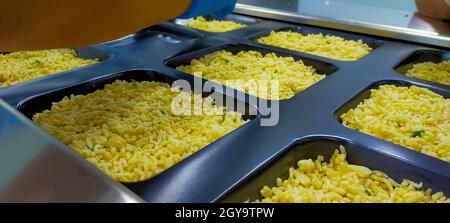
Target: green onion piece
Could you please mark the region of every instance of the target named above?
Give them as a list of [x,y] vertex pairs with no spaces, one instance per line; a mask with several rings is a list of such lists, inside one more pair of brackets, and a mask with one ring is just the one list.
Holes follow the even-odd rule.
[[416,131],[412,131],[411,135],[415,138],[416,137],[422,137],[424,135],[425,131],[423,130],[414,130]]
[[136,87],[137,87],[138,81],[137,81],[133,79],[131,81],[133,86]]

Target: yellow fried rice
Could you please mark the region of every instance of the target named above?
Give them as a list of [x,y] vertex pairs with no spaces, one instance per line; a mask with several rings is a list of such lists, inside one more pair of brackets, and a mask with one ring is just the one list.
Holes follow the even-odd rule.
[[189,27],[205,31],[212,32],[225,32],[241,28],[246,26],[246,25],[234,22],[234,21],[221,20],[217,20],[213,19],[214,20],[208,20],[203,17],[196,17],[196,18],[189,20],[186,25]]
[[194,101],[201,100],[201,96],[185,92],[172,88],[167,84],[156,82],[129,82],[120,80],[105,86],[103,90],[98,90],[87,95],[73,95],[53,104],[50,110],[46,110],[33,116],[33,121],[54,136],[73,149],[82,156],[115,179],[122,182],[134,182],[149,179],[177,163],[228,133],[246,123],[241,114],[236,112],[227,112],[226,108],[215,106],[211,98],[203,100],[203,105],[208,111],[223,112],[221,115],[175,115],[172,111],[172,100],[180,95],[184,97],[192,96]]
[[[192,60],[190,64],[177,67],[178,70],[198,76],[200,76],[208,80],[214,81],[239,90],[261,98],[277,100],[288,99],[299,93],[327,76],[318,74],[314,67],[305,65],[302,61],[289,57],[282,57],[272,53],[264,55],[256,51],[241,51],[236,54],[223,50],[205,56],[201,58]],[[271,81],[278,82],[277,89],[272,89]],[[266,90],[262,85],[268,83]],[[257,87],[258,81],[263,84]]]
[[0,54],[0,87],[6,87],[37,78],[80,67],[93,64],[98,63],[99,59],[87,59],[79,58],[77,52],[72,49],[55,49],[51,50],[29,51],[14,52],[5,54]]
[[261,37],[256,40],[257,42],[269,45],[312,54],[337,60],[348,61],[358,60],[373,50],[365,43],[361,40],[353,41],[355,40],[346,40],[341,37],[330,35],[323,35],[322,33],[316,34],[309,34],[305,35],[297,32],[289,31],[273,31],[267,36]]
[[433,203],[450,202],[441,191],[433,194],[431,189],[425,189],[422,183],[417,183],[404,179],[400,184],[382,172],[376,170],[372,170],[363,166],[348,164],[345,148],[341,145],[340,150],[336,150],[328,163],[324,161],[324,156],[318,156],[316,160],[306,159],[298,161],[297,168],[290,167],[289,172],[289,177],[286,179],[277,178],[275,187],[264,186],[260,192],[262,199],[254,201],[257,202],[296,203],[404,203],[428,202]]
[[362,102],[355,108],[341,115],[342,123],[348,127],[400,145],[431,156],[450,162],[450,99],[447,99],[427,89],[415,86],[407,87],[402,87],[391,85],[383,85],[376,89],[372,89],[370,97]]

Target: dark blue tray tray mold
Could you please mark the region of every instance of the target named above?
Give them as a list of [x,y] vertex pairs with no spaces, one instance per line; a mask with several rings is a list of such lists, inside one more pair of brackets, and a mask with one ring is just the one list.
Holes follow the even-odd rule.
[[[403,75],[407,68],[416,62],[431,61],[437,62],[450,58],[449,49],[437,49],[410,43],[321,28],[266,20],[238,15],[230,15],[227,19],[245,23],[247,27],[223,33],[212,33],[196,30],[183,26],[183,21],[176,20],[163,23],[115,41],[79,49],[81,57],[99,57],[103,61],[97,64],[44,77],[13,86],[0,89],[0,97],[16,109],[17,114],[29,117],[38,112],[50,108],[51,104],[70,94],[86,94],[118,79],[127,80],[151,80],[171,83],[179,78],[191,82],[204,80],[174,69],[178,66],[220,49],[225,49],[235,52],[242,50],[256,50],[263,53],[273,52],[281,56],[291,56],[313,66],[327,77],[290,99],[279,101],[280,116],[278,125],[271,127],[263,127],[259,125],[261,118],[259,107],[252,96],[239,92],[229,90],[217,83],[213,90],[233,99],[234,103],[245,103],[246,118],[251,119],[247,124],[230,133],[150,180],[123,184],[149,202],[241,202],[247,199],[257,199],[262,185],[273,183],[275,178],[285,176],[289,167],[294,166],[297,159],[314,158],[320,154],[328,157],[340,144],[347,147],[350,162],[383,171],[398,181],[404,178],[424,182],[425,186],[450,195],[450,164],[443,161],[345,127],[339,123],[339,116],[369,96],[369,90],[381,84],[393,84],[403,86],[415,85],[427,88],[447,98],[450,96],[450,86],[412,78]],[[341,61],[256,43],[254,39],[267,34],[273,30],[290,30],[303,33],[318,33],[338,35],[348,39],[361,39],[375,49],[358,61]],[[11,112],[8,108],[0,112]],[[31,121],[25,125],[34,125]]]

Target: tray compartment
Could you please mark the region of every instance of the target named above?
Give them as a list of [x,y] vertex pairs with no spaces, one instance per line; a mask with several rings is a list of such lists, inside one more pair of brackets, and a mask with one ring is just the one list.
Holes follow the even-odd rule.
[[[224,18],[220,18],[213,16],[210,15],[206,16],[202,16],[208,21],[214,20],[225,21],[231,21],[247,25],[247,26],[256,24],[262,22],[263,20],[257,18],[244,16],[235,14],[230,14]],[[170,21],[174,23],[183,26],[187,26],[187,21],[188,23],[189,19],[175,19]],[[194,29],[192,28],[188,27],[191,29]],[[205,32],[207,31],[203,31],[201,32]]]
[[[195,51],[168,59],[165,63],[167,67],[168,66],[174,69],[179,66],[184,65],[189,65],[192,60],[200,58],[207,55],[218,51],[225,50],[235,54],[242,51],[255,51],[259,52],[264,55],[270,53],[274,53],[278,56],[283,57],[293,57],[296,61],[301,60],[305,65],[314,67],[317,73],[328,76],[334,73],[339,69],[336,65],[329,63],[313,59],[306,57],[295,55],[274,50],[270,47],[266,47],[256,46],[249,44],[224,44],[226,45],[221,45],[203,49],[201,50]],[[280,98],[280,100],[290,100],[287,98]],[[225,87],[234,88],[231,86],[227,86]],[[192,74],[188,74],[188,75],[196,76]],[[178,71],[183,73],[183,71]],[[256,97],[256,95],[252,95]]]
[[[44,110],[51,108],[53,102],[60,101],[63,97],[73,95],[84,95],[104,88],[105,85],[112,83],[117,80],[134,81],[153,81],[172,84],[176,79],[167,75],[162,74],[156,71],[137,70],[129,71],[111,75],[86,82],[78,85],[33,97],[25,100],[18,105],[18,110],[31,119],[33,115]],[[232,108],[229,103],[224,105],[230,110],[237,111],[236,103],[245,104],[247,113],[242,115],[244,120],[250,120],[256,118],[256,109],[244,102],[231,98],[231,99],[222,94],[224,103],[230,102],[236,104]],[[212,93],[206,91],[201,97],[206,97]],[[183,162],[183,159],[180,162],[164,170],[165,171]],[[151,178],[139,182],[147,182],[152,180]],[[124,183],[126,186],[131,184]],[[232,132],[240,128],[240,127],[232,131]],[[218,139],[225,137],[225,135]],[[215,143],[213,141],[209,144]]]
[[414,83],[406,81],[394,80],[386,80],[382,81],[378,81],[357,94],[334,112],[334,116],[337,121],[341,123],[342,121],[340,118],[341,115],[345,113],[349,110],[358,106],[361,102],[370,97],[370,91],[379,87],[379,86],[388,84],[391,85],[409,87],[414,85],[415,86],[428,89],[429,90],[442,96],[447,99],[450,98],[450,91],[433,86],[429,85]]
[[265,47],[248,44],[223,44],[225,45],[216,46],[192,52],[171,58],[164,63],[171,68],[175,68],[182,65],[186,65],[190,64],[193,59],[198,59],[209,54],[222,50],[226,50],[235,54],[242,51],[255,51],[259,52],[264,55],[270,53],[274,53],[278,56],[285,57],[292,57],[296,60],[303,60],[304,64],[309,66],[313,66],[319,74],[331,75],[339,69],[336,65],[329,63],[305,57],[282,52],[276,50],[270,47]]
[[[176,67],[183,65],[189,65],[193,59],[197,59],[217,51],[225,50],[235,54],[242,51],[255,51],[259,52],[264,55],[270,53],[274,53],[278,56],[283,57],[293,57],[296,61],[301,60],[305,65],[314,67],[318,74],[329,76],[338,70],[338,67],[332,64],[309,58],[301,56],[292,55],[288,53],[284,53],[279,51],[273,50],[269,47],[254,46],[249,44],[224,44],[226,45],[221,45],[203,49],[175,57],[167,60],[165,64],[170,67],[176,69]],[[290,98],[280,98],[280,100],[287,100]],[[225,86],[233,89],[233,86]],[[182,71],[178,71],[185,74],[187,74]],[[188,74],[194,76],[196,75],[190,74]],[[251,96],[259,97],[255,95]]]
[[289,177],[289,167],[297,167],[297,161],[304,159],[316,159],[318,155],[323,155],[327,163],[334,151],[342,145],[346,148],[347,154],[347,161],[352,164],[365,166],[373,170],[378,170],[384,172],[391,178],[400,183],[404,178],[416,182],[423,182],[425,188],[432,188],[434,192],[442,191],[445,195],[450,195],[450,178],[448,174],[449,168],[442,170],[438,173],[420,168],[406,161],[372,149],[363,145],[357,144],[350,141],[335,138],[323,137],[316,137],[307,139],[293,145],[277,158],[269,162],[264,166],[238,184],[231,192],[222,197],[219,201],[227,203],[232,202],[243,202],[249,199],[252,201],[262,198],[259,192],[266,185],[270,187],[276,186],[276,179],[279,178],[285,179]]
[[[341,115],[345,113],[351,109],[355,108],[362,102],[366,99],[370,98],[371,90],[373,89],[377,89],[379,86],[389,84],[387,85],[392,85],[402,87],[406,87],[415,86],[427,89],[437,94],[442,96],[447,100],[450,96],[450,91],[433,86],[429,85],[414,83],[406,81],[394,80],[386,80],[382,81],[379,81],[373,84],[356,95],[339,108],[334,112],[334,117],[343,127],[348,128],[342,124]],[[357,131],[363,134],[368,135],[377,139],[382,140],[387,143],[392,143],[404,149],[410,150],[419,155],[423,155],[431,158],[441,162],[445,162],[444,160],[440,160],[439,158],[428,155],[424,153],[419,152],[415,150],[396,143],[385,140],[374,135],[371,135],[363,132]],[[358,130],[350,129],[356,131]]]
[[[445,61],[450,60],[450,52],[435,50],[417,50],[412,53],[404,59],[397,65],[393,69],[398,73],[405,75],[409,69],[410,69],[414,66],[413,65],[420,63],[427,62],[439,63]],[[425,81],[431,83],[435,83],[437,82],[426,81],[428,80],[419,79],[415,77],[410,77],[419,80]],[[436,84],[443,85],[445,84],[438,83]]]
[[80,48],[74,49],[77,53],[79,58],[86,59],[98,59],[99,61],[98,63],[80,67],[59,72],[39,77],[22,82],[18,83],[14,85],[4,87],[0,87],[0,91],[4,89],[18,87],[24,84],[27,84],[32,82],[36,82],[47,79],[52,78],[58,75],[65,75],[66,73],[84,69],[99,65],[103,62],[110,59],[113,56],[107,52],[103,48],[95,47],[83,47],[85,48]]
[[[356,34],[344,32],[317,28],[307,27],[291,26],[282,27],[282,28],[267,30],[253,34],[246,38],[250,40],[256,42],[256,39],[269,35],[273,31],[277,32],[280,31],[289,31],[299,33],[304,35],[313,34],[317,34],[321,33],[324,35],[332,35],[344,38],[346,40],[352,40],[356,41],[361,39],[365,43],[373,50],[366,55],[368,55],[373,51],[383,45],[383,41],[376,39],[372,37],[364,36]],[[298,51],[282,48],[283,49],[295,52],[306,53],[304,54],[309,54],[308,52],[304,52]],[[281,47],[272,46],[272,47],[281,48]],[[358,59],[359,60],[366,56]],[[328,58],[334,60],[336,59]],[[268,44],[263,44],[266,45]]]
[[[53,102],[57,102],[63,99],[64,97],[72,95],[83,95],[91,93],[97,90],[103,89],[105,85],[110,84],[117,80],[133,81],[153,81],[166,83],[170,85],[178,79],[171,76],[162,74],[156,71],[150,70],[132,70],[115,74],[114,74],[99,78],[66,88],[28,98],[22,101],[18,104],[17,109],[27,117],[31,119],[34,114],[38,113],[51,108]],[[223,95],[223,102],[233,101],[235,105],[233,106],[225,104],[225,106],[230,109],[235,109],[237,104],[244,104],[246,113],[242,115],[246,120],[255,118],[256,108],[242,101],[235,99],[228,99],[229,96]],[[211,92],[202,92],[202,97],[206,97],[213,93]]]
[[448,60],[450,60],[450,52],[441,51],[435,50],[417,50],[419,51],[415,51],[408,56],[404,59],[394,68],[398,73],[402,74],[406,74],[406,73],[414,64],[426,62],[430,62],[439,63]]

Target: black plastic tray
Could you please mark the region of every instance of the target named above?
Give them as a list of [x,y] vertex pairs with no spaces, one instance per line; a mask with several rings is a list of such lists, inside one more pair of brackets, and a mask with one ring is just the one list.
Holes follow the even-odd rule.
[[387,80],[385,81],[379,81],[373,84],[369,87],[367,88],[351,99],[341,107],[334,113],[337,121],[342,122],[340,118],[341,115],[345,113],[349,110],[356,107],[362,102],[370,97],[370,93],[372,89],[377,89],[379,86],[384,85],[393,85],[401,87],[406,87],[415,86],[425,88],[448,99],[450,98],[450,92],[435,87],[417,84],[412,83],[398,80],[392,81]]
[[276,178],[285,179],[289,177],[289,168],[293,167],[296,168],[298,160],[307,159],[315,160],[319,154],[325,157],[324,161],[328,163],[335,150],[339,150],[340,145],[345,147],[347,154],[347,161],[351,164],[366,166],[372,169],[381,171],[389,175],[393,179],[400,183],[406,178],[415,182],[423,182],[424,188],[433,188],[434,192],[439,191],[450,191],[450,179],[444,176],[436,174],[430,176],[429,172],[403,160],[378,152],[368,149],[363,145],[354,143],[344,140],[333,138],[327,138],[315,137],[300,143],[296,143],[277,159],[252,177],[240,187],[224,198],[221,202],[235,202],[254,201],[262,198],[259,192],[266,185],[270,187],[276,186]]
[[[17,105],[17,109],[23,114],[30,119],[32,118],[34,114],[39,113],[51,108],[53,102],[61,101],[65,97],[69,97],[72,95],[86,95],[95,91],[103,89],[105,85],[110,84],[118,80],[131,81],[149,81],[165,83],[171,86],[177,79],[152,70],[131,70],[128,71],[110,75],[91,80],[77,85],[31,97],[23,101]],[[237,99],[227,100],[226,95],[223,95],[224,107],[225,105],[229,111],[237,111],[237,103],[245,106],[247,112],[242,112],[244,120],[250,120],[256,118],[256,108],[252,107],[243,101]],[[208,97],[212,92],[202,92],[202,97]],[[232,106],[225,103],[227,102],[233,102]]]
[[281,28],[273,30],[268,30],[257,33],[248,37],[248,39],[255,41],[259,38],[266,36],[267,36],[273,31],[289,31],[299,33],[305,35],[311,34],[315,34],[332,35],[341,37],[347,40],[355,40],[353,41],[361,40],[374,50],[376,49],[383,44],[383,41],[381,40],[366,36],[361,36],[356,34],[348,33],[344,33],[339,31],[318,29],[311,27],[288,26],[286,26]]
[[[235,103],[246,101],[248,110],[258,113],[251,121],[151,179],[143,182],[125,185],[148,202],[201,202],[232,201],[239,202],[256,197],[262,183],[270,185],[271,179],[282,176],[281,172],[263,171],[273,165],[280,165],[281,169],[286,168],[286,157],[293,159],[311,158],[319,153],[326,156],[340,144],[347,146],[350,162],[386,172],[397,181],[404,178],[416,181],[423,181],[426,186],[450,196],[450,164],[446,162],[345,127],[339,123],[338,116],[368,96],[368,90],[381,84],[414,85],[425,87],[448,98],[450,94],[450,86],[408,77],[400,73],[399,67],[416,62],[448,59],[449,49],[439,50],[419,45],[359,34],[260,19],[232,14],[229,19],[250,20],[247,27],[223,33],[212,33],[195,30],[172,22],[166,22],[118,40],[85,48],[106,55],[108,59],[98,64],[38,79],[7,88],[0,88],[0,97],[17,109],[15,115],[22,113],[29,117],[35,113],[41,111],[68,94],[84,94],[99,89],[117,79],[156,80],[170,83],[179,78],[194,83],[198,77],[178,71],[175,67],[219,49],[235,51],[249,49],[265,53],[274,52],[281,56],[293,56],[329,76],[289,99],[279,101],[279,124],[271,127],[260,126],[261,117],[261,106],[253,100],[253,96],[235,91],[231,94],[218,84],[214,90],[234,99]],[[338,35],[348,39],[361,39],[376,49],[357,61],[341,61],[256,43],[253,39],[274,30],[287,28],[307,33],[321,33]],[[265,173],[269,177],[254,181],[254,177]],[[1,122],[0,129],[9,128],[7,123]]]
[[[450,52],[443,51],[437,50],[418,50],[409,55],[400,63],[395,67],[395,69],[398,73],[402,74],[406,74],[408,70],[412,68],[414,64],[426,62],[430,62],[439,63],[448,60],[450,60]],[[431,83],[433,82],[428,82]]]
[[276,50],[269,48],[265,46],[260,46],[253,44],[227,44],[223,45],[215,46],[185,54],[174,58],[169,59],[165,64],[170,67],[175,68],[182,65],[189,65],[193,59],[199,59],[199,58],[214,52],[225,50],[231,52],[235,54],[242,51],[255,51],[259,52],[263,55],[270,53],[274,53],[278,56],[283,57],[292,57],[296,60],[300,60],[304,62],[304,64],[309,66],[313,66],[319,74],[329,75],[337,71],[338,67],[330,63],[324,62],[306,57],[295,55],[290,54],[285,52],[280,52]]
[[[57,102],[61,100],[65,97],[69,97],[72,95],[85,95],[94,92],[94,91],[103,89],[106,84],[110,84],[117,80],[134,81],[150,81],[166,83],[172,86],[177,79],[152,70],[131,70],[95,79],[73,86],[31,97],[23,101],[16,106],[18,110],[27,117],[31,119],[35,113],[39,113],[51,108],[53,102]],[[237,111],[237,104],[244,104],[247,112],[243,112],[243,118],[247,120],[255,117],[256,112],[255,108],[251,107],[244,102],[233,98],[233,100],[227,100],[226,95],[224,95],[222,100],[226,103],[232,101],[234,106],[228,106],[225,104],[229,110]],[[202,92],[202,97],[206,97],[212,92]]]
[[111,58],[112,55],[107,52],[101,48],[99,47],[86,47],[84,48],[75,49],[75,50],[80,58],[87,59],[98,59],[99,63],[93,64],[77,68],[70,70],[60,72],[46,76],[41,77],[30,80],[25,82],[19,83],[13,86],[0,87],[0,90],[5,91],[10,88],[16,88],[29,84],[29,83],[38,82],[44,79],[55,78],[53,77],[64,75],[69,72],[77,72],[84,69],[93,67],[98,66],[98,64],[106,61]]

